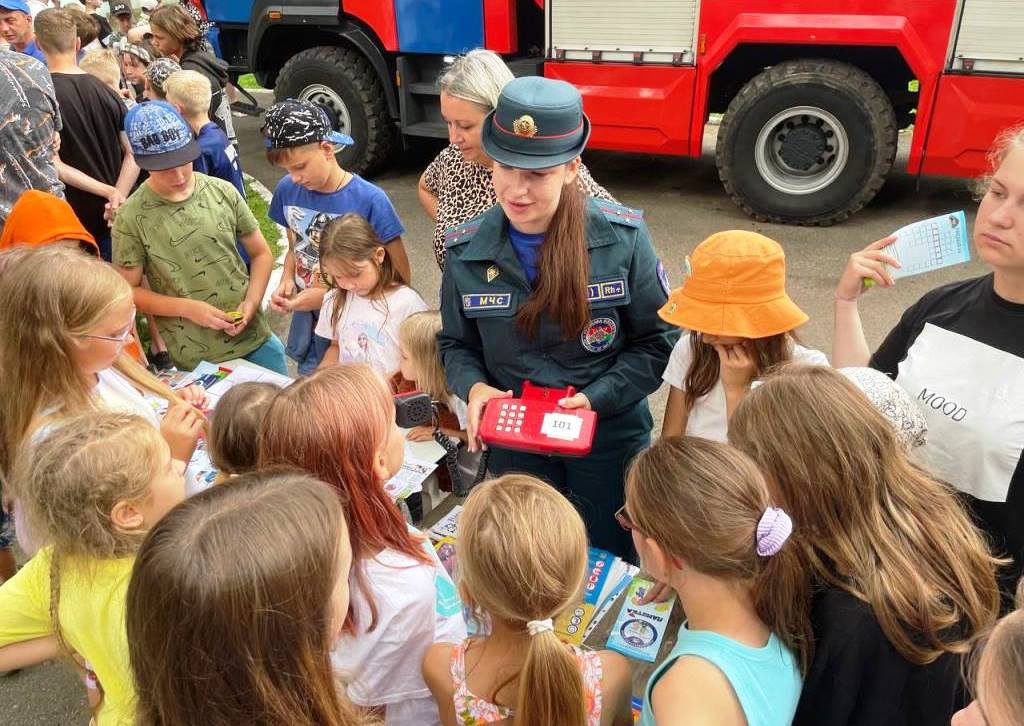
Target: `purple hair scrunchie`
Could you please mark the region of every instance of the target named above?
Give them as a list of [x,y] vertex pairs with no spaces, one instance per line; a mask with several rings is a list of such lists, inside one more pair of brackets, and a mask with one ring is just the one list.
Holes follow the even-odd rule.
[[793,526],[791,518],[783,509],[776,507],[768,507],[759,520],[756,532],[756,550],[758,555],[762,557],[770,557],[778,553],[792,532]]

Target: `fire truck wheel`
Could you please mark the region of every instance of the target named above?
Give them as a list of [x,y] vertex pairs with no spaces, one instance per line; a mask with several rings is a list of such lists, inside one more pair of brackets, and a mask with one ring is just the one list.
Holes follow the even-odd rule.
[[345,169],[361,174],[370,174],[388,161],[396,149],[397,135],[395,126],[389,115],[383,88],[380,81],[367,61],[355,50],[339,47],[315,47],[298,53],[290,58],[281,69],[275,85],[275,99],[300,98],[314,102],[326,110],[334,128],[352,137],[355,143],[338,153],[338,161]]
[[897,128],[893,107],[877,81],[851,64],[829,60],[793,60],[774,65],[748,82],[730,103],[718,132],[716,158],[720,179],[733,200],[749,214],[761,221],[827,226],[842,221],[868,203],[881,188],[896,156]]

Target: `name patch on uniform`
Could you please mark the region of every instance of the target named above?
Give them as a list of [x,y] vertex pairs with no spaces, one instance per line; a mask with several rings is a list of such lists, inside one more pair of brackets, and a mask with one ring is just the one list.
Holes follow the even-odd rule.
[[588,284],[588,302],[592,302],[610,300],[624,298],[626,294],[625,281],[621,279],[602,282]]
[[464,294],[462,297],[463,306],[464,310],[503,309],[507,309],[511,307],[511,293],[505,293],[503,294]]

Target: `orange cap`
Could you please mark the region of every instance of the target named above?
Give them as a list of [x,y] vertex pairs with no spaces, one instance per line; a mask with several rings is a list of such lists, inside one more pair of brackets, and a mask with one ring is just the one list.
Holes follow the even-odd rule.
[[94,238],[83,226],[68,203],[48,193],[38,190],[28,190],[21,195],[12,208],[0,234],[0,250],[21,244],[32,246],[42,246],[62,240],[77,240],[86,244],[99,256],[99,249]]
[[663,320],[679,327],[706,334],[753,339],[768,337],[793,330],[807,321],[808,317],[787,295],[785,289],[785,258],[783,250],[777,242],[754,232],[731,230],[717,233],[703,241],[687,259],[687,276],[682,286],[672,292],[667,303],[658,312]]

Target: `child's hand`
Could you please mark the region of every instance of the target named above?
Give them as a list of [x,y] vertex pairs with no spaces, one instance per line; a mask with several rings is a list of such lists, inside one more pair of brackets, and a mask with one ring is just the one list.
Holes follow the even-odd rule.
[[104,207],[104,218],[108,225],[112,225],[118,209],[127,200],[122,193],[115,188],[111,188],[111,192],[107,196],[108,200]]
[[191,459],[201,433],[204,420],[201,415],[190,403],[180,403],[170,407],[161,422],[160,430],[163,437],[167,442],[171,452],[172,458],[180,461],[187,462]]
[[293,311],[317,311],[322,308],[325,292],[325,288],[310,287],[299,292],[290,300],[290,309]]
[[227,313],[205,302],[196,300],[187,300],[183,316],[198,325],[207,328],[226,331],[235,326]]
[[407,440],[415,442],[433,440],[433,427],[424,425],[415,427],[409,430],[406,436]]
[[872,243],[862,250],[852,254],[836,288],[835,295],[836,300],[847,302],[855,302],[864,290],[864,280],[868,279],[883,287],[892,287],[895,283],[886,266],[900,268],[899,262],[882,251],[896,241],[896,236],[890,236]]
[[192,384],[177,391],[178,395],[186,402],[199,409],[205,409],[209,401],[206,390],[203,386],[196,384]]
[[716,344],[714,348],[718,354],[720,363],[720,377],[726,389],[733,389],[746,388],[750,383],[756,372],[755,360],[750,351],[746,342],[742,342],[734,345],[726,345]]
[[295,293],[295,285],[294,280],[282,278],[281,282],[273,292],[270,299],[270,305],[271,309],[279,313],[286,313],[292,311],[291,300]]
[[238,323],[233,325],[224,331],[230,336],[234,337],[241,333],[253,318],[256,311],[256,306],[253,302],[244,301],[237,307],[237,311],[243,315],[242,319]]
[[638,605],[645,605],[654,602],[665,602],[672,596],[673,592],[672,588],[666,583],[661,582],[653,578],[650,578],[653,584],[639,601]]

